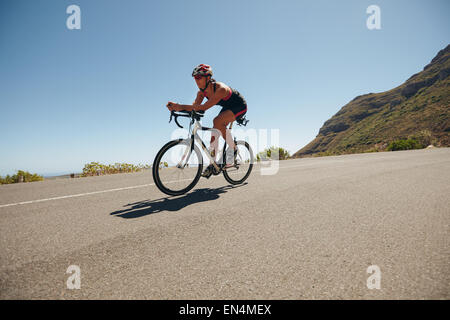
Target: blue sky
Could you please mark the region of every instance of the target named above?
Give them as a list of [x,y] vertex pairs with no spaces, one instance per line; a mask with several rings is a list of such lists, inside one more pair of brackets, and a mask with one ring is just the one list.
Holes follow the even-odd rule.
[[[68,1],[62,0],[42,1],[2,0],[0,7],[0,175],[12,174],[19,169],[46,175],[57,173],[80,172],[85,164],[91,161],[141,163],[151,163],[159,148],[169,140],[176,125],[168,123],[169,113],[165,105],[170,100],[182,103],[192,103],[198,90],[191,76],[192,68],[201,63],[211,64],[217,81],[222,81],[241,92],[248,102],[249,127],[255,129],[280,129],[280,145],[294,153],[313,139],[324,122],[357,95],[391,89],[422,69],[434,56],[450,42],[450,1],[379,0],[309,1],[294,0],[184,1]],[[67,8],[71,3],[81,7],[81,30],[70,30],[66,28]],[[368,30],[366,8],[374,3],[381,8],[381,30]],[[222,107],[216,106],[209,110],[202,123],[209,126]]]

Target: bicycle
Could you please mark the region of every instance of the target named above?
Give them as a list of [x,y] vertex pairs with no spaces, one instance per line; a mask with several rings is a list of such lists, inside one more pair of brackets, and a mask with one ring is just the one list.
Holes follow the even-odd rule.
[[[191,190],[198,182],[201,176],[203,167],[203,156],[195,142],[196,140],[205,152],[210,161],[213,166],[213,175],[218,175],[222,172],[227,182],[234,185],[243,183],[248,177],[252,171],[254,160],[253,152],[250,146],[246,141],[241,140],[237,141],[232,137],[238,151],[234,153],[234,164],[230,167],[225,169],[227,145],[226,141],[219,155],[219,159],[222,159],[222,163],[216,163],[215,159],[215,155],[211,155],[205,144],[198,134],[197,130],[208,131],[213,131],[217,129],[202,126],[199,122],[205,111],[171,111],[169,124],[175,116],[175,122],[180,128],[184,127],[178,123],[178,117],[186,117],[190,118],[190,122],[188,134],[191,138],[181,139],[176,139],[168,142],[160,149],[155,158],[152,167],[153,179],[159,190],[166,194],[174,196],[181,195]],[[241,126],[246,126],[249,120],[245,120],[245,115],[241,115],[235,121]],[[231,129],[233,121],[228,128]]]

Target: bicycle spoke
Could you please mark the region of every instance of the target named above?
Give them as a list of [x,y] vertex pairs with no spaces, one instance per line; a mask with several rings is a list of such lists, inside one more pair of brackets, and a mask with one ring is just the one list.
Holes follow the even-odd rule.
[[233,184],[241,183],[247,178],[251,171],[253,164],[253,158],[251,150],[249,149],[248,142],[247,144],[243,141],[239,141],[236,146],[237,146],[236,162],[234,166],[229,168],[224,172],[224,176],[227,181]]
[[190,147],[190,140],[183,140],[169,147],[160,154],[158,159],[160,164],[160,168],[158,168],[157,175],[158,187],[162,187],[165,192],[171,194],[181,194],[196,180],[200,173],[198,167],[200,163],[198,152],[187,152]]

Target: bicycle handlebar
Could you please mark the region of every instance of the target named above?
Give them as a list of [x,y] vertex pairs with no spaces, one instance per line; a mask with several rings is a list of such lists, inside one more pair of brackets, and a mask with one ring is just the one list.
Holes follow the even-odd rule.
[[190,111],[184,110],[180,110],[182,111],[171,111],[169,122],[170,123],[171,122],[173,117],[175,117],[175,123],[176,123],[178,127],[182,128],[184,127],[180,125],[177,119],[179,117],[188,117],[192,119],[200,120],[204,113],[204,111],[196,111],[194,110]]
[[[169,122],[170,123],[171,122],[173,117],[175,117],[175,123],[176,123],[178,127],[183,128],[183,126],[179,124],[177,118],[181,116],[182,117],[186,117],[191,118],[191,121],[195,120],[199,121],[201,117],[203,117],[205,111],[196,111],[194,110],[190,111],[184,110],[180,110],[182,111],[171,111]],[[239,126],[246,126],[249,121],[245,119],[245,115],[244,115],[235,120]]]

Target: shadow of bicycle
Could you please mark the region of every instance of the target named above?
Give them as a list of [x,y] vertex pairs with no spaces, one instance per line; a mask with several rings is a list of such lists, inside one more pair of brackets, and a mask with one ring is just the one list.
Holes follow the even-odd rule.
[[214,200],[218,199],[220,195],[231,189],[234,189],[246,185],[247,183],[235,186],[231,185],[213,189],[209,188],[196,189],[192,192],[182,196],[174,197],[166,197],[154,200],[146,200],[128,204],[123,206],[129,208],[112,212],[111,215],[127,219],[139,218],[151,214],[167,211],[178,211],[192,204]]

